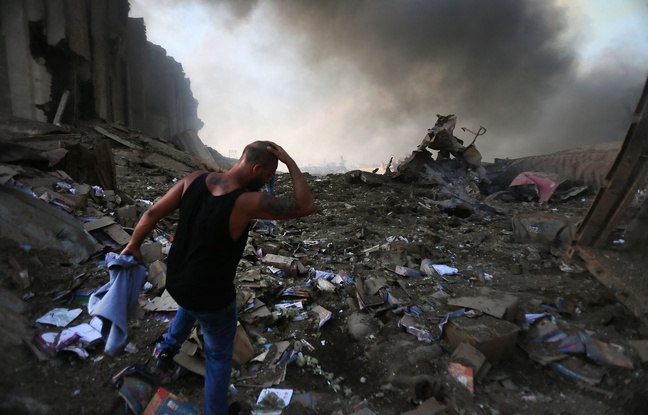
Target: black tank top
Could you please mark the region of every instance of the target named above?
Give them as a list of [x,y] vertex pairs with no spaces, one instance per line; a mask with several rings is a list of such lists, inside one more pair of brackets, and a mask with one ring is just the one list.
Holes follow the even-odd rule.
[[204,173],[194,180],[183,195],[180,206],[180,219],[167,260],[168,265],[166,287],[169,293],[179,305],[186,309],[194,311],[216,311],[229,305],[236,297],[234,279],[238,264],[245,248],[248,236],[247,229],[236,241],[231,238],[229,230],[229,220],[235,201],[246,190],[241,188],[220,196],[212,195],[205,183],[208,173]]

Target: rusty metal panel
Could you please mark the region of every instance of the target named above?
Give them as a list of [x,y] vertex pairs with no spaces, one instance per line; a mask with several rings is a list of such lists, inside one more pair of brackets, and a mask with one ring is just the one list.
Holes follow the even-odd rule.
[[638,188],[646,183],[648,172],[648,78],[635,112],[635,118],[630,125],[622,146],[606,177],[607,185],[600,189],[577,231],[576,236],[567,252],[570,257],[578,256],[585,261],[588,271],[617,296],[618,300],[631,310],[639,318],[648,323],[648,268],[644,257],[629,253],[601,249],[620,220],[627,207],[633,199]]
[[638,187],[645,182],[648,169],[648,79],[635,112],[635,118],[628,130],[626,137],[617,157],[606,178],[607,185],[599,191],[576,234],[576,239],[572,245],[600,247],[607,243],[607,239],[618,223],[630,202],[631,202]]
[[585,261],[588,271],[593,275],[616,296],[618,300],[622,303],[637,317],[648,323],[648,269],[643,262],[627,253],[610,251],[589,247],[578,246],[574,248],[580,257]]

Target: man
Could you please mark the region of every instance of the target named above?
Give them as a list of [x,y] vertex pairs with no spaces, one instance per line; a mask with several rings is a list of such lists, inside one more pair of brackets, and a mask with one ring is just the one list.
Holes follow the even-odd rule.
[[[233,343],[237,326],[236,292],[233,282],[238,263],[246,246],[249,224],[252,219],[290,219],[313,214],[316,209],[313,197],[305,179],[295,162],[282,147],[270,141],[257,141],[246,146],[241,157],[232,169],[224,173],[194,172],[178,182],[142,216],[134,231],[130,241],[121,254],[129,254],[142,261],[141,245],[158,221],[176,209],[180,209],[180,218],[167,263],[167,290],[180,306],[161,347],[155,368],[161,371],[173,369],[173,357],[188,337],[197,320],[203,332],[206,361],[205,392],[205,414],[228,414],[227,395],[232,364]],[[281,198],[259,191],[275,173],[279,160],[286,165],[291,177],[293,188],[293,197]]]

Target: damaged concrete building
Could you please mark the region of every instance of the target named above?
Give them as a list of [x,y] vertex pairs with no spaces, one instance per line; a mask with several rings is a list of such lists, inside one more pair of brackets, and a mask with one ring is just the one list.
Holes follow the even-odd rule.
[[143,18],[128,18],[129,0],[37,0],[33,1],[0,1],[1,26],[0,57],[0,118],[13,116],[37,121],[78,126],[87,121],[99,119],[109,123],[117,123],[153,136],[170,137],[187,130],[199,131],[203,124],[197,114],[197,104],[181,64],[166,54],[164,49],[147,41]]

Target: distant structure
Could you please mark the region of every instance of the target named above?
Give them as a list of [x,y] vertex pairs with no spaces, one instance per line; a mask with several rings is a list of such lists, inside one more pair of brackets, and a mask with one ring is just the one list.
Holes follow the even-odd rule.
[[45,122],[78,126],[85,121],[100,120],[111,123],[118,123],[152,136],[170,137],[187,130],[199,131],[204,125],[197,115],[198,102],[194,98],[182,65],[166,54],[164,49],[147,41],[143,18],[128,18],[129,0],[71,0],[61,1],[39,0],[0,1],[0,114],[0,118],[18,117]]
[[302,170],[309,173],[313,175],[323,175],[341,173],[347,172],[346,161],[341,155],[339,165],[332,162],[328,162],[323,165],[310,165],[303,166]]

